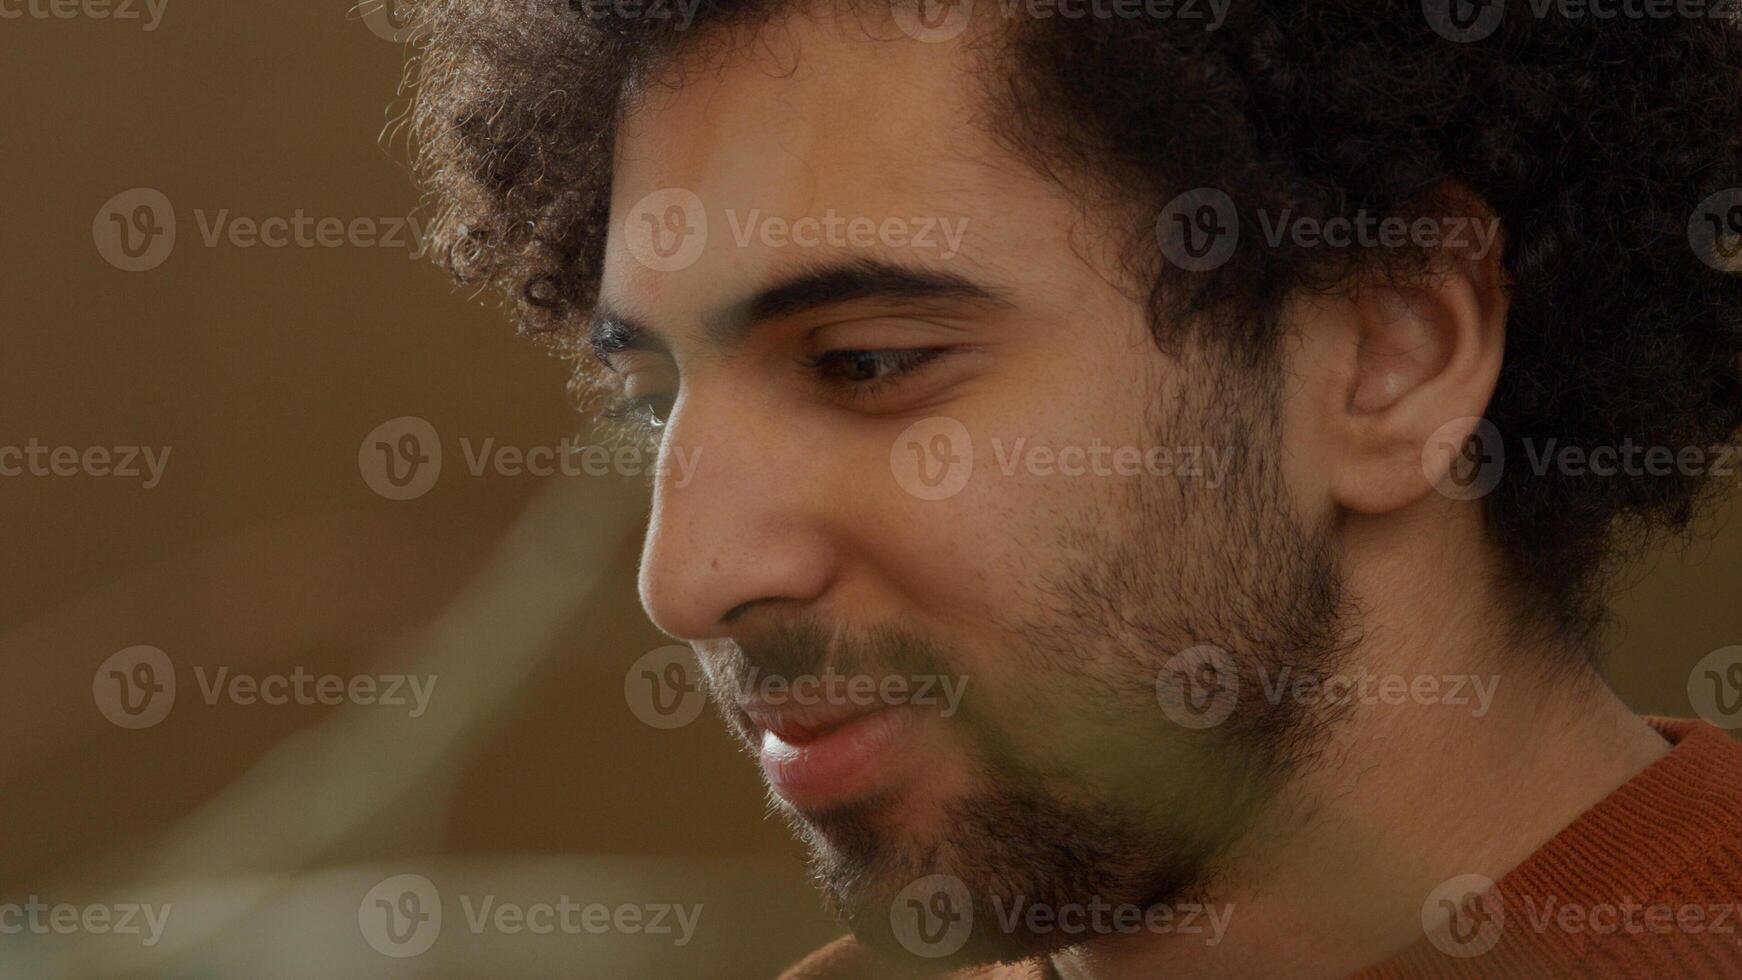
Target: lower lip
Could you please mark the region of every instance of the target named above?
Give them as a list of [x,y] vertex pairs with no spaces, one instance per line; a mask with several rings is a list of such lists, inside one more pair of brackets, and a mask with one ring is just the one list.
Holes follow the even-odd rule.
[[846,802],[884,787],[907,754],[901,751],[903,742],[910,736],[918,719],[913,708],[886,708],[858,717],[809,741],[793,744],[784,741],[771,732],[764,732],[760,750],[760,763],[773,790],[786,801],[800,808],[814,808]]

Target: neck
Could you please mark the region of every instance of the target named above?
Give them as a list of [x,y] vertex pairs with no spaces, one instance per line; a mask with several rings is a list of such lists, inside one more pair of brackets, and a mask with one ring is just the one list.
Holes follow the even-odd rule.
[[[1448,567],[1480,571],[1480,536],[1423,541],[1421,527],[1400,527],[1392,520],[1347,529],[1349,586],[1361,614],[1362,635],[1337,677],[1352,683],[1348,712],[1324,733],[1318,751],[1271,807],[1261,824],[1228,859],[1206,903],[1226,925],[1218,937],[1201,914],[1199,933],[1106,937],[1057,954],[1053,963],[1068,980],[1114,980],[1162,975],[1233,977],[1264,975],[1287,962],[1291,976],[1341,977],[1386,959],[1422,937],[1422,905],[1436,885],[1461,874],[1480,874],[1497,881],[1570,822],[1667,751],[1665,742],[1609,690],[1591,667],[1560,668],[1577,655],[1548,641],[1520,648],[1494,627],[1506,600],[1497,589],[1472,584],[1495,581],[1492,575],[1447,576]],[[1410,548],[1384,539],[1409,534]]]

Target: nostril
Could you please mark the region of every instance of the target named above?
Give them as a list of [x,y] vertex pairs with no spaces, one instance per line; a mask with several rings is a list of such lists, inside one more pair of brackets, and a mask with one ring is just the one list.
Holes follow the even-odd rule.
[[750,600],[734,606],[721,616],[720,620],[721,626],[730,626],[740,617],[754,606],[758,600]]

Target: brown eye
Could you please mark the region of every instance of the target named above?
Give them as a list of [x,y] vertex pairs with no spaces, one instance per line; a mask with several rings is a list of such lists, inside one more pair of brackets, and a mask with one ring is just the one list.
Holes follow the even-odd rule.
[[874,353],[866,351],[850,351],[843,355],[840,375],[843,379],[858,382],[873,380],[878,377],[882,363]]
[[651,394],[645,396],[621,398],[605,409],[602,415],[611,420],[642,428],[657,429],[665,427],[675,400],[670,394]]
[[845,386],[864,386],[904,375],[920,367],[944,353],[944,349],[917,349],[913,350],[842,350],[826,352],[812,359],[812,367],[829,382]]

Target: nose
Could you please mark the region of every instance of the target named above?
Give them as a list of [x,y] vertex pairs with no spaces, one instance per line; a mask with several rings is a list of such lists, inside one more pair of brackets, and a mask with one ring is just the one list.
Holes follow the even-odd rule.
[[807,608],[826,593],[835,570],[836,553],[828,532],[826,455],[789,420],[762,412],[742,398],[703,404],[702,394],[693,389],[680,398],[668,420],[653,489],[653,508],[641,558],[638,587],[643,605],[655,625],[674,638],[694,642],[728,636],[746,612],[759,607]]

